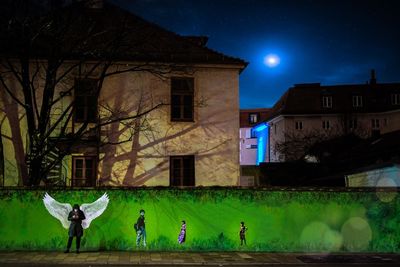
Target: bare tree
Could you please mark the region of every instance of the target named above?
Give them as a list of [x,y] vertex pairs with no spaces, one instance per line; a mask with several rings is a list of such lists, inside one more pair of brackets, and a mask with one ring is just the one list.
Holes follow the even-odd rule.
[[[51,170],[60,163],[65,156],[71,153],[71,148],[83,140],[99,133],[103,127],[117,123],[121,123],[131,130],[125,141],[130,141],[142,130],[146,127],[145,115],[169,103],[161,102],[153,103],[132,111],[116,110],[104,106],[97,108],[97,100],[91,104],[98,115],[94,120],[85,119],[78,124],[74,124],[74,130],[70,130],[76,111],[76,98],[70,97],[78,89],[81,80],[95,79],[95,85],[90,89],[97,99],[101,93],[104,83],[109,77],[131,72],[148,72],[164,80],[171,72],[188,72],[188,68],[180,68],[169,63],[154,63],[151,56],[144,54],[141,49],[147,37],[140,30],[140,25],[136,26],[131,24],[128,17],[115,17],[114,23],[105,22],[95,11],[87,9],[85,0],[60,9],[58,5],[53,8],[47,9],[45,14],[41,14],[44,1],[18,1],[9,1],[7,6],[3,8],[4,15],[1,19],[0,89],[4,99],[15,105],[17,113],[21,113],[27,128],[25,151],[26,172],[22,172],[22,184],[36,186],[43,182],[47,184],[56,184],[61,181],[50,181],[47,177]],[[138,57],[142,60],[128,61],[137,63],[122,64],[125,58]],[[114,144],[109,139],[107,144]],[[124,141],[118,140],[114,145]]]

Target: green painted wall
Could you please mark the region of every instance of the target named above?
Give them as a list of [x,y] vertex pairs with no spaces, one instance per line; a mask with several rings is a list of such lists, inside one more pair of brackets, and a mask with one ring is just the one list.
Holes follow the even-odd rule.
[[[333,192],[246,190],[245,189],[209,189],[179,190],[169,189],[142,189],[130,190],[116,189],[48,191],[50,195],[60,202],[79,203],[89,203],[95,201],[105,192],[109,194],[110,202],[106,211],[85,230],[81,250],[135,250],[135,233],[133,227],[141,208],[146,210],[147,250],[238,250],[261,251],[353,251],[400,252],[400,200],[397,192]],[[42,199],[46,191],[40,190],[15,190],[1,189],[0,194],[0,250],[61,250],[65,248],[67,237],[67,230],[63,228],[60,222],[49,214],[43,204]],[[249,229],[247,235],[247,246],[241,247],[238,234],[240,221],[244,221]],[[177,239],[180,228],[180,224],[183,219],[187,222],[187,242],[178,246]]]

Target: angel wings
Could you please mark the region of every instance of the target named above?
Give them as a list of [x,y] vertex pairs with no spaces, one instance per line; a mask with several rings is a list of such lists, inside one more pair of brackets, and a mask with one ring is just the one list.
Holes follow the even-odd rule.
[[[59,220],[64,228],[68,229],[71,221],[68,221],[68,215],[71,210],[72,212],[72,206],[68,203],[61,203],[57,201],[53,198],[47,193],[46,193],[43,199],[44,205],[51,215]],[[107,193],[104,193],[104,195],[94,202],[89,204],[81,204],[80,208],[85,215],[86,219],[82,221],[82,228],[87,229],[92,221],[103,213],[107,207],[109,200]]]

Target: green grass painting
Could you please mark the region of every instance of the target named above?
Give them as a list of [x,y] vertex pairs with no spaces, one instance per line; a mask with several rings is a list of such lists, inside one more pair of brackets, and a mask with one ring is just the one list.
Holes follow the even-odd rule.
[[[91,223],[82,240],[82,250],[134,250],[171,251],[175,250],[208,251],[228,251],[319,252],[400,252],[400,199],[397,195],[389,197],[385,195],[394,193],[356,192],[288,191],[276,191],[214,188],[185,190],[171,189],[140,189],[56,190],[47,192],[58,201],[73,204],[89,203],[95,201],[105,192],[109,194],[110,202],[105,212]],[[0,194],[0,250],[62,250],[66,247],[67,231],[58,220],[50,215],[43,205],[42,199],[46,191],[40,190],[23,190],[1,189]],[[134,224],[139,215],[139,209],[145,209],[147,240],[147,248],[136,248]],[[248,226],[247,246],[240,246],[239,231],[241,220]],[[187,235],[185,244],[179,245],[177,241],[182,219],[187,223]]]

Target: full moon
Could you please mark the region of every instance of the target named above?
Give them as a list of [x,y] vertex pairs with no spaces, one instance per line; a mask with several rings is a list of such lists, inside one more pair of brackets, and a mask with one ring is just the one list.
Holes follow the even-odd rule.
[[277,55],[273,54],[270,54],[264,57],[264,64],[269,67],[271,68],[275,67],[280,64],[280,59]]

